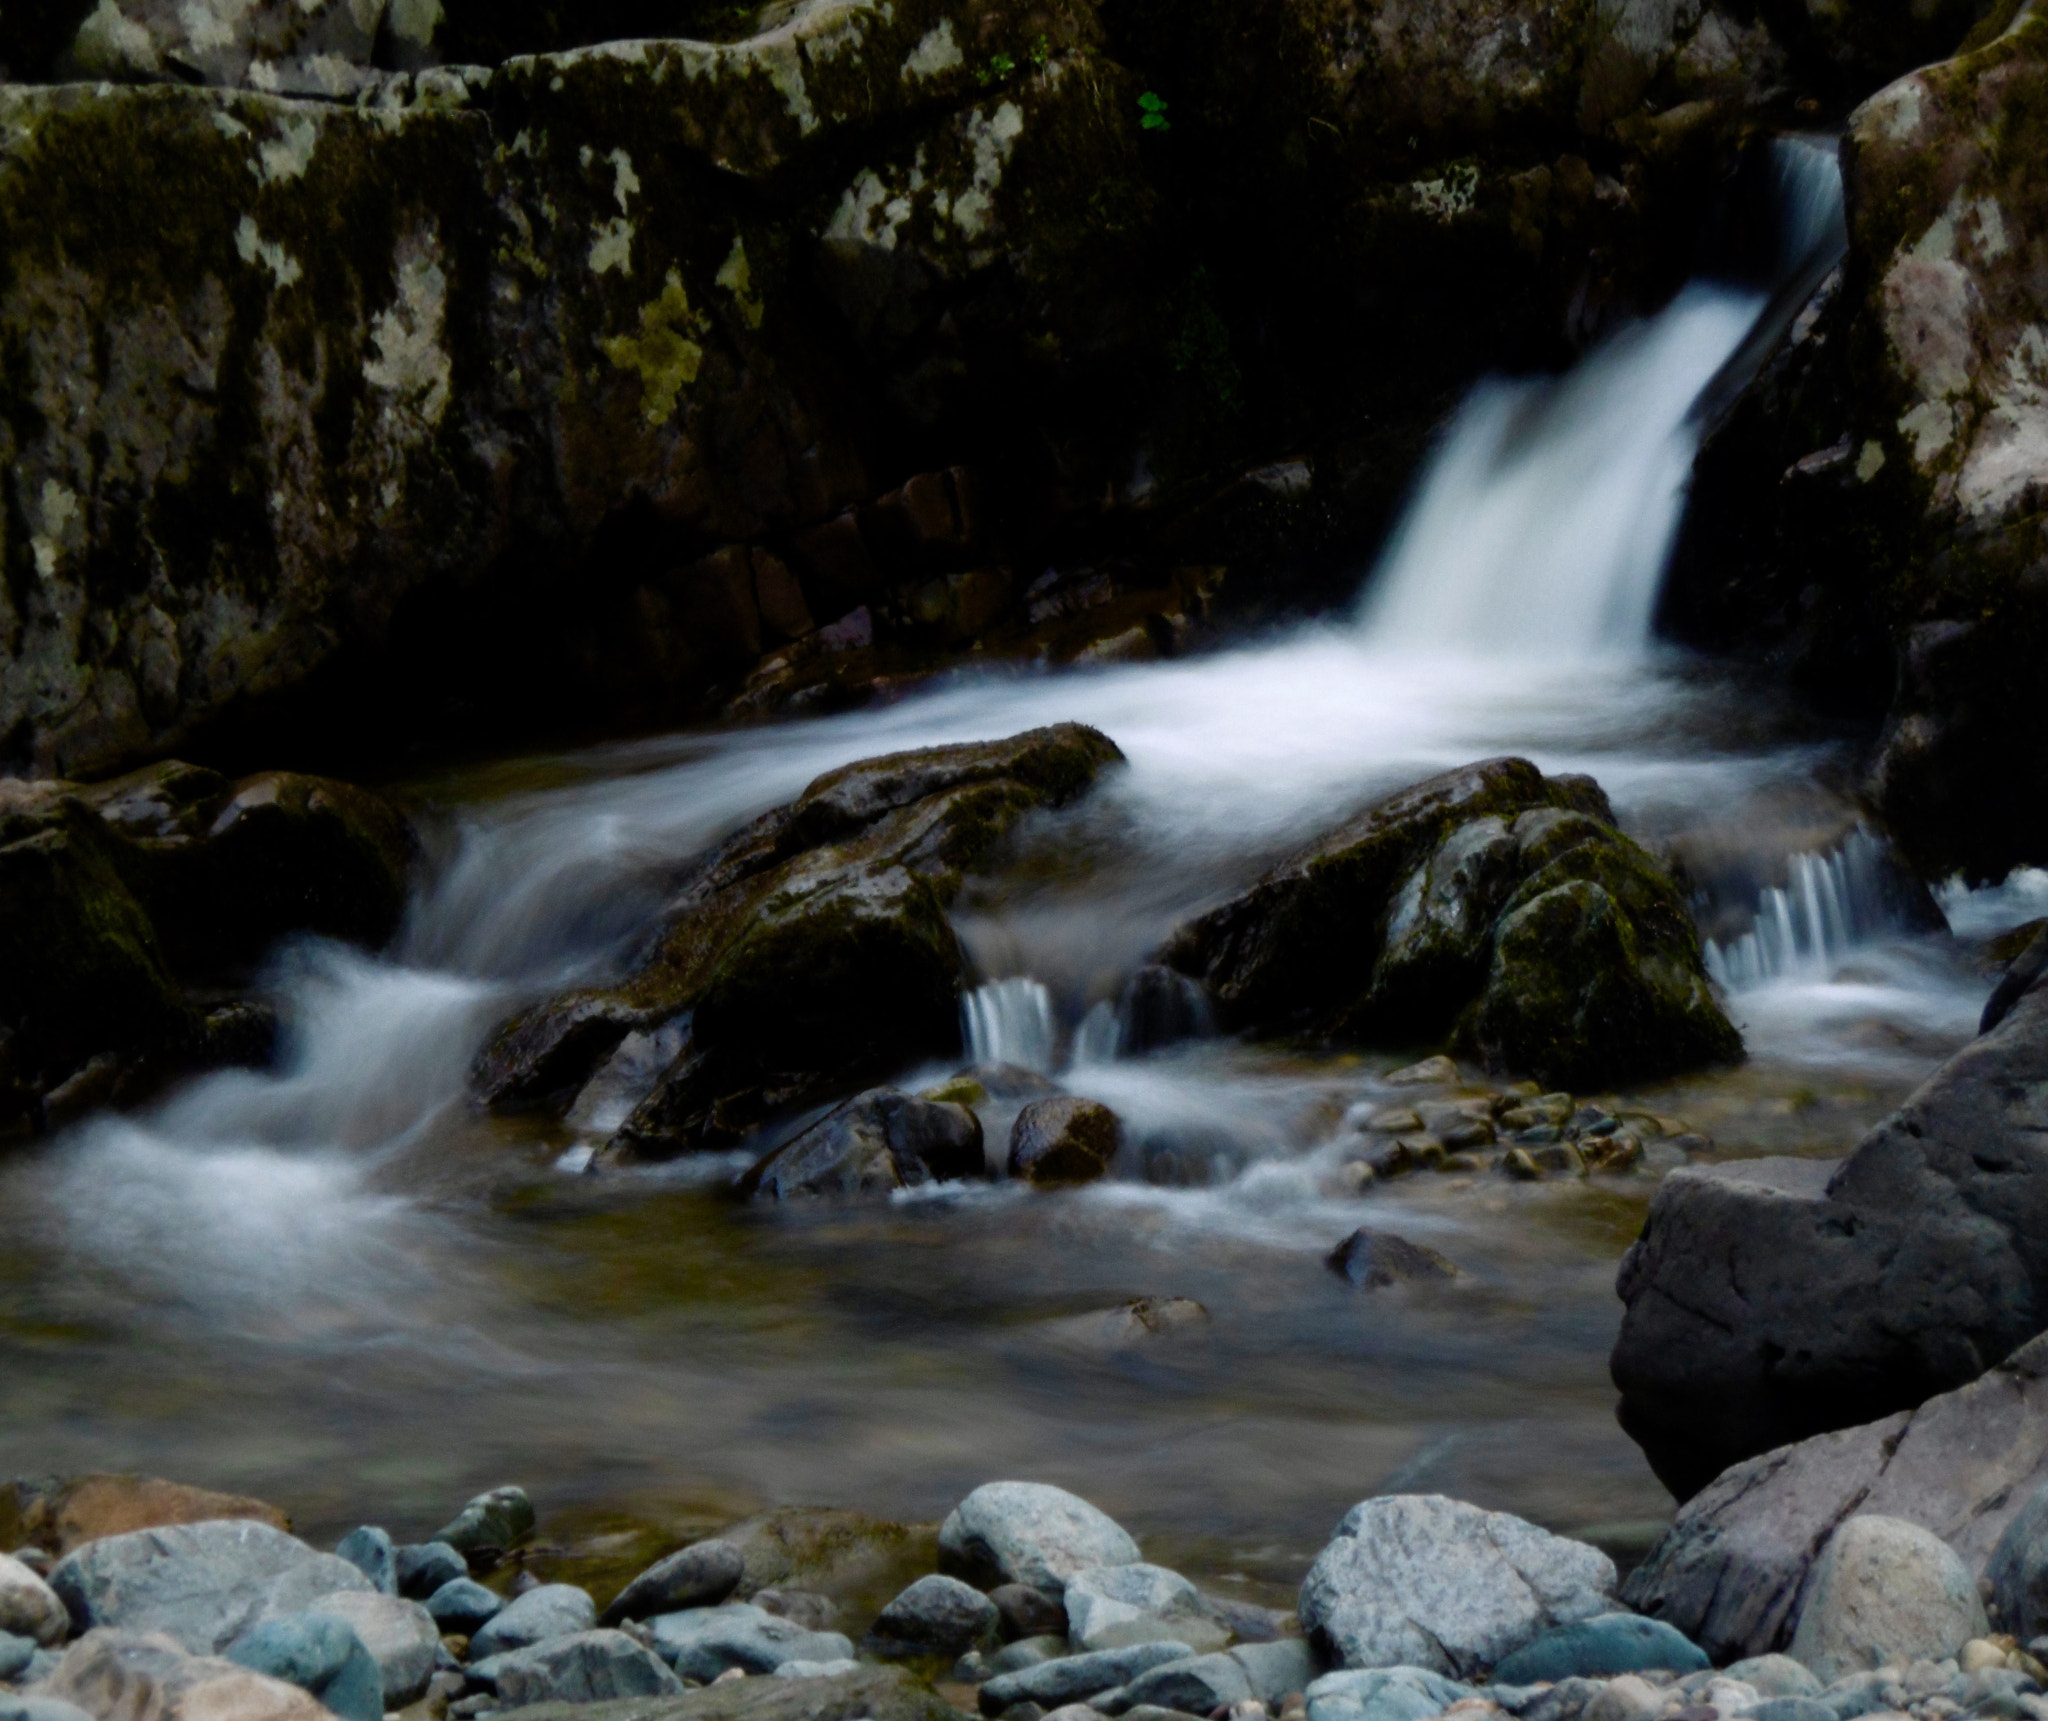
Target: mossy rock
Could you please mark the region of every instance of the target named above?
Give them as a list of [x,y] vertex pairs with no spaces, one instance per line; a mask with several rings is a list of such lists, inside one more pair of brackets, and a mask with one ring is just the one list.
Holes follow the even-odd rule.
[[1605,798],[1587,778],[1546,779],[1525,761],[1508,758],[1447,773],[1382,800],[1232,901],[1175,934],[1164,959],[1203,980],[1229,1023],[1252,1032],[1304,1034],[1329,1043],[1413,1043],[1452,1036],[1460,1050],[1493,1067],[1580,1091],[1740,1058],[1741,1038],[1724,1016],[1704,972],[1697,933],[1677,884],[1655,858],[1616,829]]
[[820,1593],[877,1611],[909,1582],[937,1565],[937,1526],[930,1524],[904,1524],[843,1508],[793,1506],[770,1509],[720,1531],[717,1538],[739,1549],[744,1571],[734,1599],[744,1600],[765,1589],[792,1588]]
[[821,776],[796,801],[765,816],[692,865],[637,969],[614,987],[565,994],[522,1013],[504,1026],[480,1056],[471,1083],[485,1102],[503,1108],[562,1106],[631,1032],[688,1021],[683,1044],[620,1128],[612,1149],[619,1156],[650,1158],[736,1142],[778,1115],[828,1100],[923,1058],[956,1051],[965,962],[945,912],[964,879],[1028,813],[1074,802],[1122,755],[1097,731],[1068,723],[993,742],[925,749],[857,763]]

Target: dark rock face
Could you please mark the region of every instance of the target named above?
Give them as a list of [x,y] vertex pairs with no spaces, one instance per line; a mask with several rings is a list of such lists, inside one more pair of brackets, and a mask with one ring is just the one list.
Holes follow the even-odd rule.
[[1204,981],[1226,1026],[1255,1032],[1414,1040],[1454,1033],[1460,1044],[1493,1065],[1530,1072],[1547,1085],[1582,1090],[1740,1056],[1740,1041],[1708,988],[1690,915],[1675,884],[1646,852],[1614,828],[1605,797],[1588,778],[1546,779],[1525,760],[1502,758],[1450,772],[1387,797],[1269,873],[1248,891],[1176,932],[1162,960]]
[[1114,1112],[1100,1103],[1072,1096],[1060,1096],[1033,1101],[1020,1111],[1013,1126],[1007,1158],[1008,1174],[1043,1188],[1094,1181],[1107,1173],[1123,1141],[1123,1125]]
[[861,762],[821,777],[794,803],[765,815],[691,868],[638,970],[618,986],[550,999],[508,1022],[479,1058],[473,1083],[485,1102],[505,1109],[565,1103],[629,1032],[689,1019],[682,1048],[627,1120],[613,1146],[619,1154],[655,1157],[731,1143],[778,1112],[812,1104],[914,1061],[955,1050],[964,960],[944,912],[963,879],[1027,811],[1073,802],[1121,755],[1105,737],[1080,725],[1060,725],[1000,741],[936,748]]
[[[1971,1384],[1875,1422],[1809,1438],[1736,1464],[1685,1504],[1665,1537],[1622,1587],[1628,1605],[1676,1626],[1720,1663],[1779,1650],[1789,1643],[1806,1580],[1834,1529],[1852,1515],[1868,1514],[1911,1521],[1949,1542],[1973,1573],[1996,1576],[2005,1570],[1993,1552],[2023,1522],[2048,1475],[2048,1341],[2037,1339]],[[2010,1589],[1994,1587],[1994,1601],[2018,1600]],[[2018,1630],[2019,1614],[2001,1620],[2000,1630]]]
[[171,762],[96,786],[47,781],[0,785],[0,1132],[41,1125],[86,1105],[138,1098],[173,1074],[220,1063],[261,1062],[269,1056],[272,1028],[267,1013],[248,1003],[194,1004],[183,983],[231,977],[289,931],[308,931],[367,944],[381,943],[397,926],[418,845],[407,822],[375,795],[329,780],[275,773],[231,783],[216,774]]
[[[1826,284],[1705,448],[1667,622],[1696,643],[1745,645],[1843,707],[1885,720],[1868,787],[1889,828],[1924,874],[1991,876],[2048,854],[2048,724],[2031,673],[2048,641],[2048,605],[2037,576],[2043,552],[2038,495],[2048,469],[2037,427],[2039,281],[2048,247],[2048,194],[2031,166],[2048,142],[2040,93],[2048,76],[2048,22],[2003,6],[1992,10],[1954,57],[1903,76],[1857,108],[1842,147],[1850,246],[1840,278]],[[1861,30],[1845,9],[1825,29]]]
[[941,1180],[986,1176],[981,1123],[966,1106],[932,1102],[890,1089],[874,1089],[846,1102],[796,1138],[765,1156],[741,1179],[743,1193],[776,1200],[822,1195],[879,1194]]
[[2048,1113],[2048,991],[2036,983],[1993,1030],[1953,1057],[1842,1163],[1767,1159],[1673,1173],[1655,1197],[1643,1234],[1623,1262],[1618,1287],[1627,1307],[1612,1363],[1625,1425],[1675,1492],[1693,1494],[1729,1464],[1792,1440],[1909,1407],[1979,1376],[2048,1324]]

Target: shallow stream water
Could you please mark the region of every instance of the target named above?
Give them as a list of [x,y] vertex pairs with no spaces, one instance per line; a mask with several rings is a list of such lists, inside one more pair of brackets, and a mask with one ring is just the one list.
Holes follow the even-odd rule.
[[[1989,984],[1973,942],[2038,910],[2048,878],[1942,898],[1956,933],[1909,932],[1868,884],[1873,861],[1838,792],[1851,744],[1753,687],[1652,644],[1648,629],[1697,433],[1691,408],[1765,310],[1762,293],[1701,284],[1559,381],[1485,384],[1456,417],[1354,614],[1181,662],[1057,674],[965,674],[884,710],[508,762],[404,788],[434,837],[435,865],[393,950],[375,957],[314,944],[280,951],[268,976],[290,1029],[278,1068],[203,1078],[139,1117],[96,1119],[0,1167],[0,1473],[132,1468],[273,1498],[318,1537],[369,1519],[413,1537],[482,1486],[519,1480],[570,1540],[638,1517],[684,1534],[767,1503],[822,1502],[929,1520],[980,1480],[1019,1475],[1065,1483],[1129,1523],[1153,1555],[1259,1598],[1284,1595],[1348,1504],[1380,1490],[1444,1491],[1635,1547],[1671,1503],[1613,1419],[1614,1265],[1641,1223],[1654,1177],[1514,1186],[1487,1176],[1416,1177],[1361,1198],[1330,1192],[1342,1119],[1413,1047],[1318,1059],[1212,1040],[1122,1061],[1080,1027],[1172,925],[1376,795],[1434,771],[1506,751],[1599,778],[1628,828],[1702,857],[1695,879],[1749,1064],[1627,1098],[1712,1135],[1720,1153],[1840,1153],[1970,1033]],[[662,871],[846,760],[1069,719],[1102,727],[1130,760],[1082,809],[1039,822],[958,907],[960,933],[990,983],[981,1028],[1119,1110],[1158,1168],[1053,1196],[997,1185],[863,1206],[735,1207],[723,1190],[741,1158],[590,1178],[573,1171],[601,1116],[549,1127],[482,1119],[464,1099],[464,1070],[493,1024],[524,1000],[605,970],[658,903]],[[1425,1240],[1466,1269],[1455,1285],[1364,1295],[1327,1270],[1323,1254],[1361,1223]],[[1096,1313],[1145,1295],[1198,1299],[1211,1324],[1132,1346],[1106,1343]],[[1792,156],[1787,178],[1807,253],[1837,216],[1830,161]]]

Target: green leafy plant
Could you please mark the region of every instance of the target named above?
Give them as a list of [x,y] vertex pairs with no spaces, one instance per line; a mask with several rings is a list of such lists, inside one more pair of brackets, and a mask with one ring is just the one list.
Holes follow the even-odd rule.
[[1140,125],[1143,130],[1164,131],[1170,128],[1166,100],[1155,92],[1145,91],[1138,98],[1138,105],[1141,111]]
[[1037,38],[1029,52],[1029,57],[1034,67],[1043,68],[1049,60],[1051,52],[1048,37],[1042,32]]
[[1016,62],[1010,55],[995,52],[976,73],[979,82],[986,87],[1002,82],[1011,76],[1016,69]]

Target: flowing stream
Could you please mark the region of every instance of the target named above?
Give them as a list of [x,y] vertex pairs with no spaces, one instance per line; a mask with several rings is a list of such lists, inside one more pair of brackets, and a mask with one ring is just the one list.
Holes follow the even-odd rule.
[[[127,1467],[266,1494],[318,1532],[368,1516],[415,1535],[478,1486],[523,1481],[555,1525],[712,1524],[764,1501],[815,1501],[932,1518],[974,1483],[1007,1473],[1066,1482],[1128,1520],[1159,1557],[1279,1595],[1349,1502],[1383,1488],[1436,1488],[1626,1542],[1670,1503],[1612,1419],[1613,1264],[1641,1221],[1650,1181],[1505,1187],[1488,1178],[1417,1178],[1363,1200],[1331,1185],[1342,1121],[1412,1049],[1313,1061],[1212,1039],[1138,1057],[1112,1000],[1170,926],[1374,796],[1431,772],[1504,751],[1598,777],[1630,828],[1696,854],[1714,969],[1750,1039],[1750,1065],[1639,1096],[1740,1151],[1840,1152],[1969,1033],[1989,982],[1957,938],[1908,928],[1874,884],[1884,859],[1825,783],[1845,744],[1790,709],[1652,642],[1649,626],[1697,439],[1696,401],[1753,347],[1767,293],[1703,281],[1556,380],[1489,381],[1455,415],[1355,613],[1199,659],[1048,675],[964,675],[884,710],[525,760],[413,787],[437,833],[437,862],[392,950],[375,957],[309,942],[279,952],[268,976],[289,1028],[277,1068],[199,1079],[144,1115],[94,1120],[0,1168],[0,1473]],[[600,1093],[562,1127],[489,1121],[467,1106],[463,1074],[492,1025],[524,1000],[607,971],[658,903],[659,872],[840,763],[905,746],[990,737],[1069,718],[1103,728],[1131,761],[1100,795],[1039,833],[1056,861],[974,884],[956,918],[986,983],[963,1006],[963,1048],[1047,1070],[1120,1110],[1135,1141],[1130,1175],[1053,1198],[998,1186],[867,1206],[740,1210],[720,1193],[740,1161],[716,1155],[641,1174],[574,1175],[627,1101]],[[1453,1292],[1367,1299],[1324,1269],[1320,1256],[1362,1222],[1423,1236],[1468,1268]],[[1810,276],[1839,247],[1840,187],[1829,149],[1783,144],[1785,277]],[[1212,1324],[1149,1347],[1107,1343],[1095,1313],[1138,1295],[1196,1297]],[[2048,888],[2025,879],[1942,903],[1972,937],[2014,923]]]

